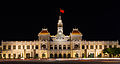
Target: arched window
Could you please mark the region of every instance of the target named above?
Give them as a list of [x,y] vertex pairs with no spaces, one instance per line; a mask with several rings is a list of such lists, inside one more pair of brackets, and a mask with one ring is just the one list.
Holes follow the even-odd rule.
[[57,58],[57,54],[55,54],[55,58]]
[[21,49],[21,45],[20,46],[19,44],[18,49]]
[[93,45],[90,45],[90,49],[94,49]]
[[42,57],[43,58],[46,56],[43,52]]
[[55,44],[54,49],[57,49],[57,45],[56,46]]
[[71,56],[71,54],[67,54],[69,55],[66,57],[70,58]]
[[62,54],[59,54],[59,58],[62,58]]
[[78,53],[77,54],[76,52],[75,57],[78,58]]
[[53,58],[53,54],[50,54],[50,58]]
[[82,52],[82,58],[86,57],[85,56],[84,52],[83,54]]
[[70,45],[68,45],[68,50],[70,50]]
[[62,48],[60,44],[59,47],[60,51]]
[[10,59],[11,58],[11,54],[8,54],[8,58]]
[[66,49],[66,45],[65,46],[64,44],[63,49]]
[[79,49],[79,45],[77,44],[75,44],[74,47],[74,49]]
[[86,46],[82,45],[82,49],[85,49],[85,47]]
[[66,58],[66,54],[63,54],[63,57]]
[[42,49],[46,49],[46,45],[42,45],[42,47],[41,45]]
[[50,46],[50,50],[53,50],[53,46],[51,44]]
[[[26,58],[30,58],[30,53],[27,53],[26,56]],[[21,57],[20,53],[18,57]]]

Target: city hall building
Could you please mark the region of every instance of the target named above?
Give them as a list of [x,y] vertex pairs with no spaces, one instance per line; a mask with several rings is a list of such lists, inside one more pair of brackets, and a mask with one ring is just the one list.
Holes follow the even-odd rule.
[[0,52],[0,58],[15,58],[13,59],[18,58],[91,58],[104,57],[102,58],[107,57],[109,57],[109,54],[104,54],[102,53],[103,49],[108,48],[112,48],[116,47],[116,48],[120,47],[119,42],[117,41],[90,41],[82,40],[82,36],[83,36],[81,32],[77,29],[76,28],[72,30],[72,31],[69,36],[64,35],[63,32],[63,25],[62,20],[60,15],[59,18],[57,26],[57,34],[53,36],[49,34],[51,33],[46,29],[44,27],[38,35],[38,40],[32,41],[2,41],[0,48],[1,49]]

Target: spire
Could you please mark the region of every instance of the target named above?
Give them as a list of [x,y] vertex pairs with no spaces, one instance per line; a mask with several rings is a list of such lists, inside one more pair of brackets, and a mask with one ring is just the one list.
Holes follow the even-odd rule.
[[59,17],[59,20],[63,20],[61,18],[61,14]]
[[60,14],[58,22],[58,26],[63,26],[61,15]]

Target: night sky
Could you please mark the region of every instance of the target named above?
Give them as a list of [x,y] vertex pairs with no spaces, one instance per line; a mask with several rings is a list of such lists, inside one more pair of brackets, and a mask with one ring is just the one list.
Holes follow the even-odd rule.
[[113,4],[111,0],[104,2],[99,2],[95,3],[90,1],[91,2],[86,2],[80,3],[75,6],[72,6],[72,4],[68,4],[68,6],[64,7],[53,7],[36,4],[25,4],[27,3],[21,4],[17,4],[19,3],[13,4],[6,4],[2,5],[0,14],[1,12],[0,30],[0,40],[9,41],[26,41],[37,40],[38,37],[37,36],[41,29],[45,27],[47,28],[51,35],[55,35],[57,32],[57,25],[59,13],[59,8],[61,8],[65,10],[65,13],[63,14],[62,15],[64,29],[64,33],[65,35],[69,35],[73,28],[78,28],[79,30],[83,35],[83,40],[96,40],[94,41],[103,40],[107,40],[105,41],[112,40],[119,40],[120,42],[120,28],[118,20],[119,18],[118,12],[118,8],[115,5],[117,4]]

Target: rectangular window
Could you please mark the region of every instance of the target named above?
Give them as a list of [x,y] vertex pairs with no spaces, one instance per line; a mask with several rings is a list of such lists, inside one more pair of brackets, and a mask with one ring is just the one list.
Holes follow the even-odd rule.
[[96,49],[98,49],[98,46],[96,44]]
[[68,45],[68,49],[70,50],[70,45]]
[[34,49],[34,45],[32,45],[32,49]]
[[13,58],[15,59],[16,58],[16,54],[13,54]]
[[60,44],[59,47],[60,51],[62,48]]
[[55,45],[54,49],[57,49],[57,45]]
[[36,45],[36,49],[38,49],[38,45]]
[[25,49],[25,46],[23,44],[23,49]]
[[3,45],[3,50],[6,50],[6,45]]
[[93,49],[93,45],[90,45],[90,49]]
[[117,48],[117,45],[114,45],[114,48]]
[[109,48],[112,48],[112,45],[109,45]]
[[82,45],[82,49],[85,49],[85,47],[86,46]]
[[99,45],[99,49],[102,49],[102,45]]
[[10,50],[11,49],[11,45],[8,45],[8,49]]
[[18,49],[21,49],[21,45],[20,46],[19,44]]
[[107,47],[107,45],[104,45],[104,49],[108,48]]
[[30,45],[27,45],[27,49],[30,49]]
[[13,45],[13,49],[16,49],[16,45]]
[[6,54],[3,54],[3,57],[6,58]]
[[50,49],[53,50],[53,46],[51,45],[50,44]]
[[63,49],[66,49],[66,45],[65,46],[64,44]]
[[86,47],[88,50],[88,45]]

